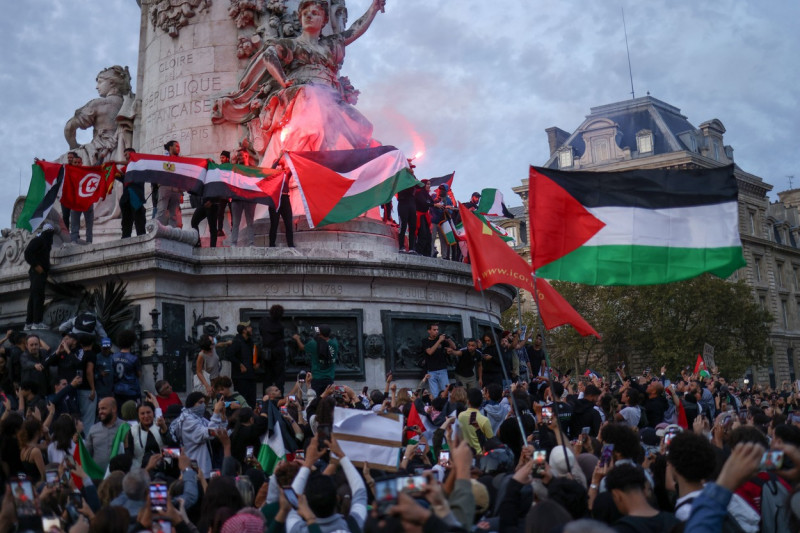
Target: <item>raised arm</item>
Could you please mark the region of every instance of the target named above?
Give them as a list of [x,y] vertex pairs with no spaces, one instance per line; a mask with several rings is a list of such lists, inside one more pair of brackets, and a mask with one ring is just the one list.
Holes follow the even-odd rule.
[[383,13],[385,5],[385,0],[373,0],[372,3],[364,15],[363,15],[358,19],[345,31],[341,34],[344,38],[344,44],[348,45],[364,34],[371,24],[379,10]]

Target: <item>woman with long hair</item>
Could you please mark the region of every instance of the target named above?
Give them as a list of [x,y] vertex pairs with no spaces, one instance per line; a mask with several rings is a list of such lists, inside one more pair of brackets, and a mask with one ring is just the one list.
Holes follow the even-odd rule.
[[212,381],[219,377],[221,364],[213,342],[210,336],[204,334],[198,342],[200,350],[197,356],[193,381],[194,390],[198,392],[203,392],[209,397],[213,396],[214,392],[212,385]]
[[45,477],[45,464],[42,452],[38,445],[42,435],[42,425],[40,421],[34,417],[29,417],[23,423],[21,428],[17,434],[20,448],[21,472],[27,475],[27,477],[32,483],[37,483]]
[[75,441],[75,437],[77,433],[77,429],[75,421],[70,414],[62,413],[55,421],[52,428],[53,438],[47,449],[48,458],[50,463],[61,463],[67,455],[72,457],[76,446]]

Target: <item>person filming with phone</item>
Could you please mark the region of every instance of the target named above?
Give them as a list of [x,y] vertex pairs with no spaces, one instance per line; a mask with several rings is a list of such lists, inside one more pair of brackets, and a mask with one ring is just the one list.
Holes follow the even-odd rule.
[[311,385],[317,396],[321,396],[329,386],[334,383],[336,366],[341,351],[337,339],[332,337],[331,326],[323,324],[315,328],[315,336],[306,343],[303,343],[299,334],[292,335],[300,350],[304,350],[311,360],[312,373],[314,378]]

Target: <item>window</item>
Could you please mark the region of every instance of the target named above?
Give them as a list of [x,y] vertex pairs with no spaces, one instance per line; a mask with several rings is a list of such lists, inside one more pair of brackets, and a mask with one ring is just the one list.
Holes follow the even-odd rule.
[[572,148],[568,147],[559,151],[558,156],[559,164],[559,168],[568,168],[573,166],[573,157]]
[[648,130],[641,130],[637,135],[637,148],[640,154],[653,152],[653,134]]
[[720,156],[720,147],[719,143],[716,139],[713,143],[714,159],[719,162]]
[[595,139],[592,141],[593,155],[593,162],[597,163],[608,160],[610,157],[608,140],[604,138],[600,139]]
[[766,311],[767,309],[766,298],[763,296],[759,296],[759,304],[762,310]]
[[752,211],[748,211],[749,218],[750,234],[755,236],[756,234],[755,214],[756,213]]
[[776,263],[776,269],[775,273],[776,281],[778,287],[781,288],[783,287],[783,279],[782,277],[783,263]]
[[761,260],[759,257],[755,257],[757,258],[754,258],[754,272],[756,279],[757,282],[761,282],[762,280],[761,265]]
[[527,244],[528,242],[528,234],[527,223],[525,222],[521,222],[520,225],[520,237],[523,244]]
[[782,237],[781,229],[776,226],[774,228],[774,232],[775,242],[779,244],[783,244],[784,241]]
[[695,135],[691,135],[689,138],[690,142],[690,147],[691,151],[696,152],[697,150],[697,142],[695,137],[693,136]]
[[796,292],[798,289],[798,267],[793,267],[793,286]]
[[792,347],[787,348],[787,356],[789,368],[790,377],[790,381],[793,382],[796,380],[795,366],[794,355],[794,351]]
[[781,300],[781,306],[783,325],[785,330],[788,329],[789,325],[787,304],[786,300]]
[[796,241],[794,232],[787,230],[789,243],[793,248],[797,248],[797,243]]

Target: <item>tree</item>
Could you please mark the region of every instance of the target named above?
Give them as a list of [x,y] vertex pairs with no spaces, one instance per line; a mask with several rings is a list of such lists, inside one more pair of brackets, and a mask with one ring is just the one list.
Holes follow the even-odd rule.
[[581,368],[613,369],[620,362],[638,356],[654,369],[666,364],[673,372],[686,366],[693,366],[697,354],[702,352],[704,343],[714,345],[716,362],[722,375],[739,376],[749,367],[765,360],[772,317],[754,301],[751,289],[743,281],[729,282],[707,274],[684,282],[650,286],[606,287],[582,285],[564,282],[553,282],[554,287],[604,336],[602,342],[580,336],[570,327],[559,327],[550,334],[550,343],[554,348],[553,359],[569,366],[576,363]]

